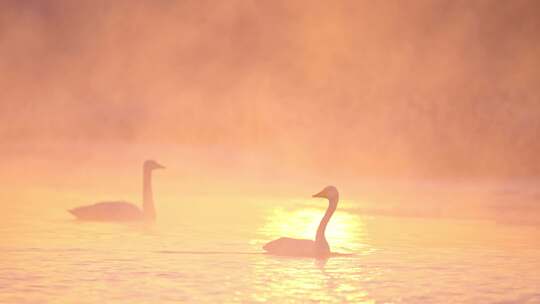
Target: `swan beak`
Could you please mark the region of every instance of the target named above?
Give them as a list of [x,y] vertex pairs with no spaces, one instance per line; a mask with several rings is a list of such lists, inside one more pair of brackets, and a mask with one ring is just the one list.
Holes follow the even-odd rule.
[[312,197],[317,198],[325,198],[326,196],[324,192],[324,190],[320,192],[313,195],[312,196]]
[[156,164],[156,169],[165,169],[166,167],[160,164]]

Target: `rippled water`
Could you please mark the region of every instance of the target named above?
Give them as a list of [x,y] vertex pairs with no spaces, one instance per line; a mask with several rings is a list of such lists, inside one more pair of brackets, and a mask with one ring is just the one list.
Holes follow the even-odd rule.
[[323,201],[289,199],[239,198],[226,202],[203,196],[184,198],[181,207],[166,197],[158,207],[159,217],[155,225],[84,223],[73,220],[64,210],[74,204],[67,197],[57,196],[46,202],[14,201],[5,212],[10,215],[0,225],[0,303],[172,303],[187,302],[210,303],[259,302],[284,303],[290,302],[373,303],[540,303],[540,230],[534,226],[503,225],[487,221],[371,216],[351,211],[346,202],[341,205],[331,222],[327,234],[332,250],[354,255],[321,261],[305,258],[283,258],[262,254],[261,247],[266,241],[282,236],[312,238],[325,206]]

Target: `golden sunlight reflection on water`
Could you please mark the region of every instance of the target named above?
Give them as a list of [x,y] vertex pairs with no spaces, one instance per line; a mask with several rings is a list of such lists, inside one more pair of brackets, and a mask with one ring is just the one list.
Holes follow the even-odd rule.
[[[265,263],[255,263],[254,276],[264,282],[264,286],[258,287],[256,301],[299,302],[306,301],[316,303],[329,303],[338,301],[342,302],[357,303],[375,303],[368,291],[363,289],[361,284],[356,284],[348,280],[343,280],[343,262],[337,259],[333,259],[326,261],[315,261],[308,259],[302,259],[284,258],[268,258]],[[353,271],[347,275],[351,276],[356,276],[357,269],[352,266]]]

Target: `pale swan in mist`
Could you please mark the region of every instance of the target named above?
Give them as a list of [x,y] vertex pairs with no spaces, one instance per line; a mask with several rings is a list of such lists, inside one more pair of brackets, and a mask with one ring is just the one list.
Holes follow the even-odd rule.
[[151,181],[152,177],[152,170],[166,168],[153,160],[146,160],[143,165],[143,199],[142,210],[133,204],[121,201],[101,202],[91,205],[83,206],[68,210],[71,213],[80,220],[95,221],[130,221],[147,220],[151,221],[155,220],[155,210],[154,206]]
[[263,246],[263,249],[267,251],[267,253],[276,255],[287,256],[307,257],[326,258],[331,255],[330,249],[327,241],[325,237],[325,230],[330,219],[337,207],[339,196],[337,189],[333,186],[327,186],[320,192],[312,196],[314,197],[327,198],[329,202],[329,205],[318,227],[316,234],[315,241],[312,240],[296,239],[284,237],[272,241]]

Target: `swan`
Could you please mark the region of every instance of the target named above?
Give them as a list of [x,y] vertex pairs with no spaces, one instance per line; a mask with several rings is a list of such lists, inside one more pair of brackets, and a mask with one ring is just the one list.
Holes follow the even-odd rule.
[[262,247],[269,254],[284,256],[309,257],[322,258],[328,258],[331,254],[329,245],[325,237],[325,230],[330,219],[336,209],[339,198],[339,194],[337,190],[334,186],[327,186],[322,191],[312,196],[319,198],[327,198],[329,202],[329,205],[318,227],[316,234],[315,241],[311,240],[298,239],[283,237],[269,242]]
[[121,201],[101,202],[90,205],[83,206],[68,210],[72,214],[79,220],[92,221],[136,221],[140,220],[151,221],[155,220],[155,213],[151,183],[152,175],[152,171],[156,169],[162,169],[166,168],[153,160],[146,160],[143,164],[143,199],[142,210],[137,207],[133,204]]

